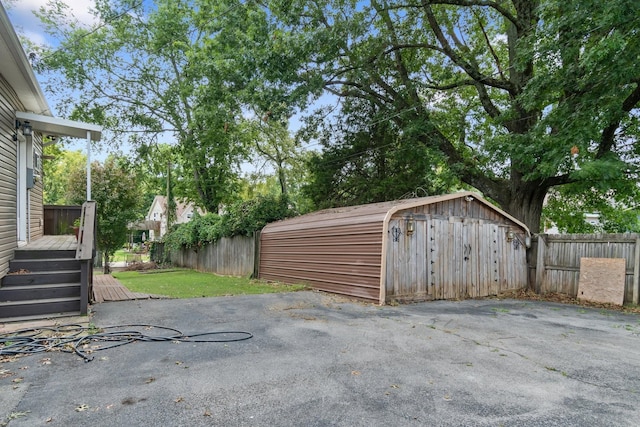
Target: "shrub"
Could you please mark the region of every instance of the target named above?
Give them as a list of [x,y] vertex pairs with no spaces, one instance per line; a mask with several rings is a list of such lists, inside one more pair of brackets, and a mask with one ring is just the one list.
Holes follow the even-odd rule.
[[287,197],[267,196],[260,196],[251,200],[234,203],[228,206],[226,214],[218,215],[210,213],[202,216],[195,214],[190,222],[173,226],[169,232],[164,236],[165,248],[171,251],[185,247],[188,248],[201,246],[218,240],[223,237],[231,237],[239,235],[250,236],[255,232],[260,230],[268,223],[294,216],[296,212],[290,207]]

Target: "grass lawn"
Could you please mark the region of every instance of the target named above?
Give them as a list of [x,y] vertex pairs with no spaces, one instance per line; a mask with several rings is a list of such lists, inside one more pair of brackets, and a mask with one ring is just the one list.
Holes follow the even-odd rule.
[[185,269],[164,271],[156,270],[145,272],[130,271],[126,272],[115,272],[111,274],[116,278],[126,287],[133,292],[161,295],[176,298],[185,298],[238,295],[284,292],[296,291],[305,289],[305,285],[288,285],[263,282],[242,277],[220,276],[210,273],[203,273]]

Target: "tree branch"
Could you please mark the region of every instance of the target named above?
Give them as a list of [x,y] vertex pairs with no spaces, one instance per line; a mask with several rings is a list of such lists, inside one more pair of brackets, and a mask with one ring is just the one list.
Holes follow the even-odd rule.
[[515,87],[510,82],[493,78],[482,74],[479,69],[463,59],[451,46],[445,36],[431,8],[431,2],[428,0],[422,0],[423,7],[425,11],[430,26],[441,46],[445,55],[451,59],[454,63],[460,67],[473,79],[482,84],[504,90],[515,97],[516,93]]
[[[612,149],[615,141],[615,131],[619,128],[622,117],[620,113],[617,118],[614,120],[603,130],[598,150],[596,154],[596,158],[601,158]],[[629,113],[640,101],[640,83],[636,83],[636,88],[625,99],[622,104],[621,113]]]
[[460,6],[467,7],[472,6],[476,6],[489,7],[495,10],[511,22],[517,27],[520,28],[519,20],[508,10],[500,4],[494,1],[484,0],[432,0],[427,3],[434,4],[442,4]]

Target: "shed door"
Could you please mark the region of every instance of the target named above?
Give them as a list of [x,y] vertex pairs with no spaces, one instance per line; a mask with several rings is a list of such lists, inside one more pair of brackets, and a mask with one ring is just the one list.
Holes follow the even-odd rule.
[[524,236],[519,234],[519,230],[510,229],[516,232],[516,239],[507,241],[508,226],[485,222],[481,220],[465,218],[440,219],[426,218],[415,220],[415,232],[407,235],[405,222],[401,220],[391,221],[388,245],[386,283],[387,299],[395,298],[408,299],[458,299],[494,295],[509,289],[518,289],[526,286],[526,248],[519,243],[524,241]]

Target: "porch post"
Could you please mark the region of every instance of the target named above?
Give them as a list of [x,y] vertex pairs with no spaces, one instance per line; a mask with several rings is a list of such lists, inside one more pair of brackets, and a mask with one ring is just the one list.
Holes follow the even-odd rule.
[[91,201],[91,131],[87,130],[87,182],[86,193],[87,201]]

